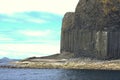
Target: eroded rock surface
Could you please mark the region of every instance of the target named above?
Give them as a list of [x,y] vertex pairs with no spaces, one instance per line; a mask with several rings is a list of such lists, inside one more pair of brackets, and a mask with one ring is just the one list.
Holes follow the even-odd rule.
[[72,12],[70,12],[66,13],[63,19],[62,29],[61,36],[61,53],[68,52],[73,53],[77,56],[76,57],[82,56],[94,58],[101,59],[111,59],[120,58],[120,0],[80,0],[78,3],[78,4],[74,13]]

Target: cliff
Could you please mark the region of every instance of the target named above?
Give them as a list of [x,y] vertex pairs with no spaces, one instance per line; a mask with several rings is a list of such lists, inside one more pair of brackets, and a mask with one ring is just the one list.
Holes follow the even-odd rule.
[[120,58],[120,0],[80,0],[76,8],[75,12],[67,12],[64,17],[63,19],[61,35],[61,54],[65,52],[70,52],[71,54],[75,54],[76,57],[83,57],[81,56],[94,58],[101,59],[115,59]]

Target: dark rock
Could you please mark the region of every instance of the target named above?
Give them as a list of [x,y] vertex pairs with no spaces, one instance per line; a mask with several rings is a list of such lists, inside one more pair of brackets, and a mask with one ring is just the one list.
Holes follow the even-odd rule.
[[72,51],[70,50],[74,47],[72,47],[73,45],[72,41],[73,42],[71,38],[74,37],[70,34],[72,34],[71,30],[73,29],[74,21],[74,13],[70,12],[66,13],[63,19],[62,27],[63,25],[62,30],[61,35],[62,33],[61,37],[62,41],[61,39],[61,51],[67,51],[65,52],[69,51],[67,52]]
[[83,56],[100,59],[113,59],[120,58],[120,0],[80,0],[76,8],[75,13],[72,12],[66,13],[63,19],[62,29],[61,36],[61,53],[66,52],[68,52],[76,54],[76,56]]

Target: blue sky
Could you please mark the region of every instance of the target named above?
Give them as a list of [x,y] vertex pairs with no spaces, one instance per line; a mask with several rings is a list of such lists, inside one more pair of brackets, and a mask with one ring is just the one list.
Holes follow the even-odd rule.
[[70,11],[74,11],[77,4],[78,0],[67,0],[65,1],[51,0],[12,0],[0,0],[0,58],[4,57],[15,58],[24,58],[32,56],[43,56],[59,53],[60,45],[60,35],[61,31],[62,19],[65,13]]

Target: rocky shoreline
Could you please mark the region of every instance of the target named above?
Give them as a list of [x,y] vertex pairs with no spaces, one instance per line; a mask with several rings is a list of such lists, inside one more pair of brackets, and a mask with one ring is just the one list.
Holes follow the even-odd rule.
[[86,59],[75,58],[71,59],[33,59],[24,61],[20,61],[12,62],[11,64],[15,66],[0,66],[0,68],[25,68],[40,69],[81,69],[96,70],[120,70],[120,60],[114,60],[106,61],[96,60]]
[[23,68],[38,69],[79,69],[94,70],[120,70],[120,59],[112,60],[99,60],[94,58],[84,57],[78,57],[77,59],[75,55],[70,55],[69,53],[65,53],[63,54],[56,54],[48,56],[42,57],[30,57],[22,60],[10,62],[9,65],[0,65],[0,68],[19,68],[19,69]]

